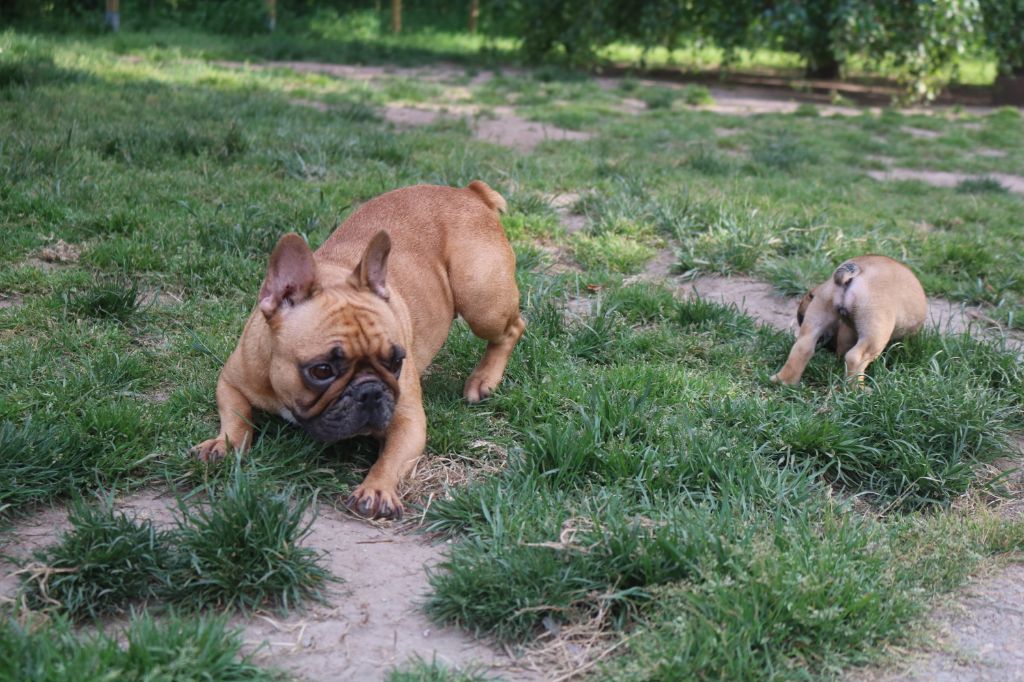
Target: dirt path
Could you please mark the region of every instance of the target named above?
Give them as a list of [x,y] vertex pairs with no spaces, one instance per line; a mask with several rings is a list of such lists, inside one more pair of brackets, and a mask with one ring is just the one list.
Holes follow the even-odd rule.
[[984,681],[988,682],[1024,680],[1024,565],[1016,564],[974,581],[959,595],[934,610],[931,619],[935,637],[934,645],[925,651],[907,652],[890,667],[883,669],[876,668],[854,671],[847,676],[848,682],[945,682]]
[[[436,627],[420,607],[429,589],[426,570],[440,562],[445,545],[428,543],[421,537],[357,520],[331,508],[323,507],[305,543],[326,553],[322,564],[343,582],[328,587],[326,604],[312,603],[307,610],[282,617],[272,613],[232,618],[232,625],[242,628],[246,651],[254,653],[257,663],[287,670],[301,679],[327,682],[338,680],[383,680],[387,672],[416,656],[453,666],[470,667],[512,680],[541,679],[507,656],[458,629]],[[0,599],[12,598],[18,589],[17,565],[10,559],[27,558],[32,551],[53,543],[68,526],[64,507],[39,509],[15,525],[0,553]],[[149,490],[118,500],[117,507],[165,527],[173,525],[174,497],[164,492]]]

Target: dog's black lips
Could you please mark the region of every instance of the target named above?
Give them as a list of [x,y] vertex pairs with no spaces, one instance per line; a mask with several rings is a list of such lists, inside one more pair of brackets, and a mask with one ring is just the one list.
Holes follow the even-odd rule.
[[351,382],[337,399],[315,417],[298,419],[299,423],[310,436],[322,442],[332,442],[359,435],[364,435],[385,430],[394,416],[395,398],[393,390],[383,381],[375,377]]

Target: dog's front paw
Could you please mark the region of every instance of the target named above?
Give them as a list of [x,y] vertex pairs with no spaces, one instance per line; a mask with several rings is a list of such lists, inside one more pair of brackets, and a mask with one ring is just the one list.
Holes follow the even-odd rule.
[[227,441],[223,435],[219,437],[207,440],[197,445],[190,449],[190,453],[205,462],[210,462],[219,460],[226,456],[229,449]]
[[375,519],[379,518],[395,520],[401,520],[404,512],[403,506],[397,494],[393,489],[388,490],[371,486],[363,482],[345,501],[345,506],[355,513],[368,518]]

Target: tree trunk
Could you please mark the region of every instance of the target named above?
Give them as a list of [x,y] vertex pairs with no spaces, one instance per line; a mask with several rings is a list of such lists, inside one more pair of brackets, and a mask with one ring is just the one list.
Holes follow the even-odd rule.
[[106,0],[105,24],[110,27],[112,31],[116,32],[119,31],[120,21],[119,0]]
[[469,21],[469,31],[471,34],[475,34],[478,28],[479,12],[479,0],[471,0],[470,4]]
[[805,74],[809,78],[835,80],[839,79],[841,75],[841,64],[833,53],[829,51],[822,51],[808,57]]
[[274,31],[276,27],[277,15],[277,0],[266,0],[267,14],[267,26],[270,31]]
[[396,35],[401,33],[402,27],[402,0],[391,0],[391,32]]
[[1024,68],[1013,71],[1011,74],[1000,74],[996,79],[993,89],[993,104],[997,105],[1024,106]]

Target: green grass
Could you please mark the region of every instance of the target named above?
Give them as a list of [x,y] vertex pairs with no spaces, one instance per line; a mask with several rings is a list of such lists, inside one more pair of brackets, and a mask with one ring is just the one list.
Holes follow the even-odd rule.
[[491,678],[476,673],[471,670],[461,670],[449,667],[433,659],[429,663],[421,659],[416,659],[409,663],[388,673],[387,682],[483,682]]
[[283,611],[299,606],[306,599],[319,599],[321,586],[334,578],[319,564],[320,557],[316,549],[300,546],[315,519],[311,494],[296,495],[294,488],[282,490],[235,465],[223,487],[210,484],[193,492],[190,500],[179,498],[175,528],[158,531],[151,521],[137,519],[115,511],[109,498],[91,507],[79,498],[72,504],[68,518],[70,528],[57,543],[35,553],[34,561],[23,574],[22,592],[30,608],[57,611],[75,620],[125,612],[145,601],[167,602],[180,610],[199,611],[213,607],[247,610],[276,607]]
[[168,587],[172,561],[171,538],[167,532],[156,530],[151,521],[134,519],[112,509],[112,500],[103,500],[99,505],[89,506],[79,497],[70,508],[68,518],[71,529],[54,545],[35,554],[36,564],[25,573],[23,588],[27,604],[34,609],[47,609],[55,607],[74,620],[126,612],[131,605],[155,596]]
[[[973,304],[1012,326],[1024,326],[1024,249],[1019,196],[982,183],[958,190],[867,178],[885,155],[895,167],[962,171],[981,177],[1018,172],[1024,158],[1020,114],[918,116],[891,110],[849,118],[772,114],[739,118],[687,106],[687,94],[630,82],[605,90],[584,75],[557,70],[505,71],[475,86],[478,43],[378,36],[359,23],[350,41],[325,20],[320,37],[279,35],[248,41],[173,30],[90,37],[0,33],[0,287],[11,304],[0,309],[0,520],[7,525],[47,504],[96,491],[120,492],[171,482],[184,497],[176,527],[163,531],[106,507],[75,507],[72,530],[40,556],[54,568],[46,588],[67,614],[39,631],[6,624],[1,661],[45,671],[129,670],[116,638],[75,638],[62,618],[87,621],[132,609],[289,608],[316,595],[325,579],[315,549],[303,545],[315,500],[338,501],[361,479],[377,452],[369,439],[321,446],[274,417],[258,416],[256,444],[241,467],[198,463],[186,450],[216,432],[215,379],[254,304],[269,252],[282,232],[297,230],[317,246],[359,202],[417,181],[461,185],[484,178],[510,200],[505,225],[517,251],[522,305],[529,325],[495,397],[477,408],[463,403],[460,389],[484,346],[459,322],[424,383],[429,453],[502,470],[435,496],[425,517],[425,528],[457,538],[433,574],[427,609],[438,620],[519,644],[561,627],[591,627],[628,639],[598,672],[623,679],[826,677],[907,641],[930,599],[963,583],[977,566],[1024,551],[1021,527],[969,504],[1000,491],[986,464],[1010,454],[1009,438],[1024,427],[1024,372],[1016,356],[970,339],[928,332],[893,346],[869,369],[870,394],[844,390],[842,362],[823,352],[814,357],[799,388],[783,389],[767,381],[789,352],[790,335],[761,328],[737,310],[698,299],[681,302],[659,285],[624,283],[659,249],[672,249],[680,272],[742,274],[765,278],[794,295],[823,280],[841,259],[871,251],[906,259],[930,293]],[[445,104],[445,87],[468,87],[468,102],[486,108],[515,102],[522,116],[591,132],[589,142],[544,141],[529,155],[480,142],[458,121],[402,131],[389,127],[374,108],[391,101]],[[364,59],[410,64],[453,55],[466,65],[435,84],[397,73],[376,85],[328,74],[227,67],[214,60],[280,58],[356,59],[358,44],[373,46]],[[157,654],[141,643],[128,676],[174,665],[184,680],[196,670],[172,648]],[[569,235],[546,200],[555,192],[576,192],[585,228]],[[138,628],[145,640],[183,637],[195,623],[174,615]],[[79,249],[78,261],[46,264],[40,254],[58,238]],[[226,667],[238,651],[219,627],[205,651]],[[456,673],[422,661],[392,674],[427,680]],[[636,114],[621,107],[625,96],[665,101]],[[293,104],[294,97],[324,102],[327,112]],[[905,126],[935,130],[935,139],[914,138]],[[1005,157],[976,155],[980,148],[999,148]],[[572,258],[582,271],[566,271],[558,261]]]
[[243,473],[239,466],[222,489],[206,488],[207,500],[183,505],[174,538],[179,556],[165,596],[174,603],[198,609],[213,605],[249,609],[270,605],[286,609],[296,607],[304,598],[319,597],[319,589],[332,576],[318,564],[320,556],[316,549],[299,545],[310,532],[316,514],[309,514],[312,498],[307,495],[295,498],[293,490],[277,491]]
[[273,680],[283,678],[272,671],[255,666],[245,657],[240,657],[241,641],[239,635],[228,629],[224,617],[207,617],[190,619],[174,616],[158,621],[146,616],[135,616],[120,633],[78,635],[66,620],[23,624],[5,615],[0,623],[0,678],[12,680],[37,680],[41,682],[54,682],[71,679],[87,681],[113,679],[138,681],[155,679],[184,682],[188,680]]

